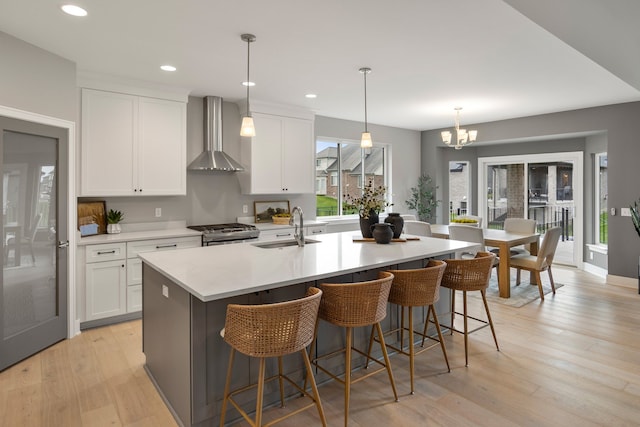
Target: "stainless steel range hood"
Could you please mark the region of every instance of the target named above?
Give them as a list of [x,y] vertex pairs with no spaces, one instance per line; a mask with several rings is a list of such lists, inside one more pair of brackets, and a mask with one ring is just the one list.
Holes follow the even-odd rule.
[[231,172],[244,171],[244,169],[239,163],[223,152],[222,123],[222,97],[206,96],[204,99],[204,151],[188,166],[188,170],[193,171],[227,171]]

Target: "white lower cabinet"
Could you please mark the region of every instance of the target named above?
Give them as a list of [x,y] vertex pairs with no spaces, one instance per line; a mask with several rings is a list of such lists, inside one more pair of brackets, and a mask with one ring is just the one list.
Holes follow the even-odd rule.
[[105,244],[87,246],[85,273],[86,277],[85,320],[95,320],[119,315],[126,313],[126,272],[125,243]]
[[109,244],[86,245],[85,256],[85,317],[80,321],[92,321],[142,311],[142,260],[138,257],[139,253],[152,251],[167,250],[201,246],[201,237],[197,236],[133,241]]

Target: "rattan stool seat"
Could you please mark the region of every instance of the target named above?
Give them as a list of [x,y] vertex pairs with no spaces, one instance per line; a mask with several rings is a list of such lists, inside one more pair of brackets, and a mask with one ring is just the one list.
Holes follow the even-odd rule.
[[[231,347],[227,376],[220,418],[220,426],[224,426],[227,404],[229,401],[251,426],[269,426],[314,406],[317,408],[323,426],[326,426],[326,421],[306,348],[313,341],[322,291],[312,286],[304,298],[280,303],[257,305],[247,305],[229,304],[227,308],[225,326],[223,335],[224,339]],[[283,379],[311,399],[311,403],[288,414],[266,424],[262,424],[262,414],[264,382],[279,379],[281,404],[284,408]],[[236,351],[252,357],[260,358],[260,364],[257,384],[230,391],[234,357]],[[283,373],[282,356],[297,352],[301,353],[307,371],[306,381],[311,382],[312,394],[308,393]],[[232,396],[245,391],[253,387],[257,387],[256,420],[252,420]],[[278,375],[265,379],[265,358],[278,357]]]
[[[430,260],[425,268],[402,270],[389,270],[394,276],[388,300],[391,303],[401,306],[401,323],[399,328],[386,331],[385,335],[400,333],[399,343],[400,348],[387,342],[386,346],[400,354],[409,356],[411,394],[414,394],[414,364],[415,356],[431,348],[436,345],[440,344],[449,372],[450,368],[445,346],[434,303],[438,301],[441,282],[447,264],[443,261]],[[423,332],[414,331],[413,307],[428,307]],[[422,349],[416,352],[414,344],[414,332],[422,337]],[[428,326],[431,322],[435,325],[438,338],[427,335]],[[409,353],[404,349],[404,331],[408,331],[408,343]],[[408,327],[405,327],[405,307],[408,307]],[[425,348],[424,343],[427,338],[436,342]],[[374,338],[372,329],[370,340],[369,351],[371,351],[371,342]]]
[[[386,316],[388,297],[394,275],[388,272],[379,272],[379,279],[365,282],[332,284],[325,283],[318,286],[323,292],[316,327],[316,333],[320,319],[337,326],[346,328],[346,343],[344,349],[316,357],[312,360],[312,364],[336,380],[344,384],[345,389],[344,398],[344,425],[348,425],[350,390],[351,385],[381,371],[386,369],[396,402],[398,397],[389,359],[384,342],[384,337],[380,323]],[[370,358],[369,354],[352,347],[353,327],[372,326],[377,330],[384,358],[384,363],[374,358]],[[383,367],[353,380],[351,376],[351,360],[353,350],[370,360],[379,364]],[[345,352],[345,370],[344,379],[337,376],[321,365],[319,361]],[[314,354],[315,340],[310,349],[310,355]]]
[[[489,252],[478,252],[475,258],[469,259],[453,259],[447,260],[447,266],[445,270],[441,285],[452,290],[451,303],[451,322],[449,326],[451,332],[456,331],[464,334],[465,354],[465,366],[468,366],[468,335],[473,332],[486,326],[490,326],[497,349],[499,351],[498,343],[486,298],[486,290],[488,286],[494,261],[495,255]],[[480,291],[487,317],[487,321],[467,315],[467,292],[476,291]],[[463,313],[455,312],[455,291],[462,291],[463,295]],[[461,331],[454,328],[454,318],[456,314],[463,315],[464,321],[464,329]],[[482,323],[483,325],[471,331],[468,330],[468,320],[469,318]]]

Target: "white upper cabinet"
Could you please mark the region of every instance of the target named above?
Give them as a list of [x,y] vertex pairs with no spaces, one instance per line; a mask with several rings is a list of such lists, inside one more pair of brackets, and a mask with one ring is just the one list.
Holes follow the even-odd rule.
[[182,102],[89,89],[82,89],[82,108],[81,175],[80,196],[186,195],[186,103]]
[[315,174],[314,159],[314,141],[313,114],[306,112],[295,116],[289,111],[285,111],[292,116],[283,115],[279,110],[277,115],[254,110],[252,114],[256,130],[256,136],[251,138],[242,138],[241,155],[241,162],[246,169],[238,174],[243,194],[291,194],[314,193]]

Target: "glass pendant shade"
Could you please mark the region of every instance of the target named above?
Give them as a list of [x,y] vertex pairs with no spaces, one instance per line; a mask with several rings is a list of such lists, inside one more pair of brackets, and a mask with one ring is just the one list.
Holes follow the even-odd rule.
[[240,135],[244,137],[254,137],[255,135],[255,129],[253,119],[251,116],[244,116],[242,122]]
[[371,148],[372,146],[372,141],[371,134],[368,132],[362,132],[361,143],[361,148]]

